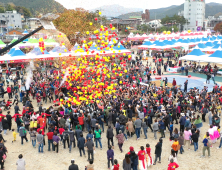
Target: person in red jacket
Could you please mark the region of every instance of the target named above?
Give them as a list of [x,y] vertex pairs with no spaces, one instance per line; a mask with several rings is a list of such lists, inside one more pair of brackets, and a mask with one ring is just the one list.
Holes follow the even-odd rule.
[[10,86],[8,84],[7,87],[7,92],[10,100],[12,97],[12,91]]
[[0,108],[0,130],[4,129],[3,128],[2,123],[2,117],[6,117],[6,116],[2,114],[2,110]]
[[37,100],[37,106],[40,106],[41,104],[41,97],[39,93],[38,94],[36,98]]
[[175,160],[173,159],[171,159],[169,164],[168,165],[168,170],[174,170],[179,167],[179,165],[173,161]]
[[117,160],[115,158],[113,168],[111,169],[115,170],[119,170],[119,165]]
[[173,78],[173,80],[172,85],[175,86],[177,85],[175,78]]
[[48,140],[48,151],[50,151],[51,150],[50,147],[50,143],[52,145],[52,151],[53,149],[54,151],[53,144],[53,136],[54,134],[50,128],[48,134],[47,132]]
[[18,113],[16,113],[11,117],[14,118],[15,118],[15,123],[16,121],[17,115],[20,117],[22,117],[22,115]]
[[78,118],[79,124],[80,126],[81,124],[82,130],[84,130],[84,122],[83,118],[84,120],[84,116],[80,114]]

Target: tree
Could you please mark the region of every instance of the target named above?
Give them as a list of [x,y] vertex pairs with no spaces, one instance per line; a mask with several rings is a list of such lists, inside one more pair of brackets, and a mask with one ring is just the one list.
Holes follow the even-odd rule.
[[[90,34],[93,34],[96,29],[99,28],[100,28],[100,24],[102,24],[106,22],[104,18],[100,17],[97,13],[89,12],[81,8],[77,8],[79,9],[71,10],[65,10],[57,19],[53,21],[57,29],[62,32],[65,33],[71,42],[74,43],[78,37],[76,37],[76,34],[78,31],[79,33],[77,36],[81,37],[85,37],[90,36],[85,33],[87,32],[88,30]],[[90,25],[90,23],[91,22],[94,24]],[[97,21],[95,21],[95,18],[97,18]]]
[[32,15],[29,9],[24,7],[18,6],[16,6],[15,9],[17,12],[24,14],[25,17],[31,17]]
[[3,6],[0,6],[0,13],[4,13],[5,11]]
[[9,2],[6,6],[6,11],[12,11],[16,9],[14,7],[16,6],[10,3]]
[[162,25],[170,23],[172,23],[170,24],[174,23],[182,25],[183,25],[188,21],[182,16],[180,16],[175,14],[173,17],[166,16],[166,17],[161,19],[161,24],[164,24]]
[[215,25],[217,26],[214,27],[214,31],[218,31],[218,32],[222,33],[222,22],[219,23]]
[[148,31],[152,29],[151,28],[150,25],[142,24],[144,25],[139,25],[137,26],[137,30],[139,30],[143,32],[143,33]]

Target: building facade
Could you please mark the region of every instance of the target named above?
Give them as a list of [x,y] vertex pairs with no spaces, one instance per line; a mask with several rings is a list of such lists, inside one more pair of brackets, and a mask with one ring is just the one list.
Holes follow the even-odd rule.
[[142,14],[142,21],[145,23],[150,21],[150,13],[148,9],[147,10],[146,8],[145,13]]
[[17,13],[17,11],[7,11],[4,13],[0,13],[0,19],[1,21],[5,21],[5,24],[8,30],[13,29],[22,29],[22,23],[21,14]]
[[36,29],[41,26],[41,24],[38,18],[27,18],[25,23],[28,27],[28,29],[32,30]]
[[213,30],[214,28],[217,24],[222,22],[222,15],[221,15],[217,17],[213,16],[208,16],[207,21],[208,21],[207,24],[207,28]]
[[184,27],[184,30],[199,31],[203,30],[204,29],[205,11],[205,0],[185,0],[184,6],[184,10],[183,15],[184,13],[184,18],[187,19],[187,23]]

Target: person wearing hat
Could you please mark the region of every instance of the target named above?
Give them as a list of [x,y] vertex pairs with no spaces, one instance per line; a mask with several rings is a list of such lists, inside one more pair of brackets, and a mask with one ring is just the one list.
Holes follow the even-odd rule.
[[75,164],[75,160],[73,158],[71,161],[71,165],[70,165],[68,170],[79,170],[78,165]]

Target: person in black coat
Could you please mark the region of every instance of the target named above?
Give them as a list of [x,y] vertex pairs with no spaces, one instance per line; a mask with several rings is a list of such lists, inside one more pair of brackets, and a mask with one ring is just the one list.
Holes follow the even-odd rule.
[[109,125],[107,131],[107,132],[106,136],[107,134],[108,146],[110,146],[110,140],[112,142],[112,146],[114,146],[113,140],[113,136],[114,136],[113,130],[111,126],[112,125]]
[[68,170],[79,170],[78,165],[74,164],[75,162],[74,158],[72,161],[71,159],[71,165],[70,165]]
[[4,163],[3,156],[4,155],[3,148],[4,147],[0,146],[0,159],[1,169],[5,168],[4,167]]
[[6,117],[2,117],[2,127],[3,125],[4,134],[8,133],[7,132],[7,129],[9,129],[8,121],[4,118]]
[[156,165],[157,158],[159,158],[159,163],[161,163],[161,159],[162,145],[162,138],[160,138],[158,143],[156,144],[155,149],[155,160],[153,165]]
[[9,129],[11,132],[12,120],[12,116],[10,115],[10,111],[6,112],[8,113],[6,116],[6,118],[8,122]]
[[198,149],[198,142],[199,134],[200,132],[198,128],[194,134],[193,133],[191,137],[193,141],[194,147],[194,151],[197,151]]
[[132,151],[130,157],[132,164],[131,162],[131,167],[132,169],[136,169],[138,165],[138,157],[136,153],[135,155],[135,151]]

